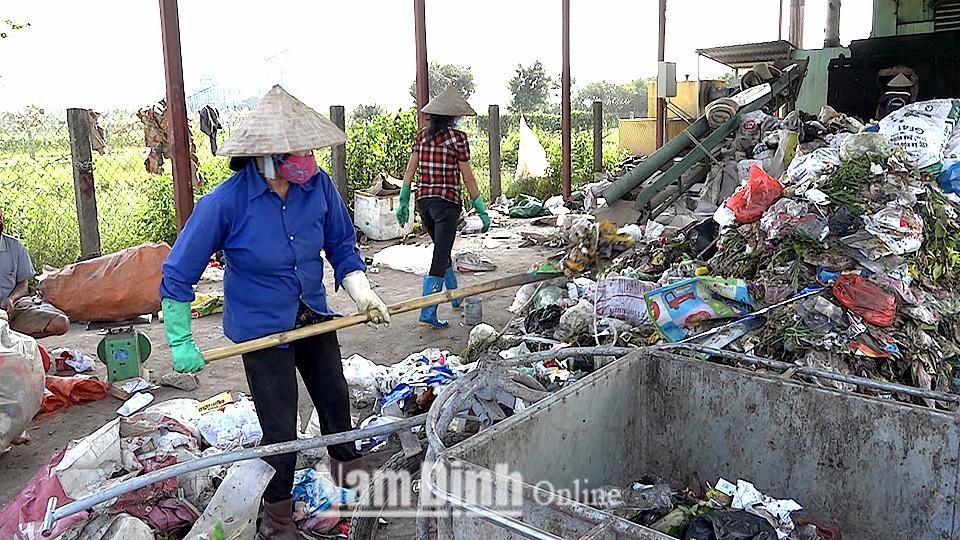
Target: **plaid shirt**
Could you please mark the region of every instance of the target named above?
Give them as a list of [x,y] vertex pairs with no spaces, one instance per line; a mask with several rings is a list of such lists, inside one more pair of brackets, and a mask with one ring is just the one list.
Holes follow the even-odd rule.
[[426,130],[419,130],[413,150],[419,155],[420,181],[417,198],[439,197],[459,205],[461,203],[459,162],[470,162],[470,153],[467,135],[461,131],[450,128],[430,138]]

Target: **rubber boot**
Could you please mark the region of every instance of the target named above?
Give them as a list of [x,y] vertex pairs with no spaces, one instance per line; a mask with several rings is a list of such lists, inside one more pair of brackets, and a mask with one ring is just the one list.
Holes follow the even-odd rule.
[[[438,319],[437,315],[438,305],[426,307],[421,309],[418,326],[429,326],[440,329],[446,328],[450,325],[447,321]],[[440,292],[443,287],[443,278],[427,275],[423,281],[423,290],[422,295],[425,296]]]
[[293,508],[292,499],[287,499],[273,503],[268,503],[264,502],[264,509],[263,516],[258,529],[256,540],[301,540],[293,519]]
[[[455,290],[458,288],[458,284],[456,274],[451,265],[446,271],[444,281],[445,288],[449,291]],[[460,299],[454,299],[450,302],[454,309],[460,309],[462,300]]]

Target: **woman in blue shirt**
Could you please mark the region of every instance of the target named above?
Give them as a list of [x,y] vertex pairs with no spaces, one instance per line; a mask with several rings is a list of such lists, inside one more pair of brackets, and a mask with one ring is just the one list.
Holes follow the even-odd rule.
[[[190,333],[190,302],[195,298],[193,289],[213,253],[222,250],[226,256],[224,332],[232,341],[241,342],[333,318],[323,282],[324,257],[333,268],[336,289],[343,285],[361,312],[374,312],[374,323],[389,323],[388,309],[370,287],[347,209],[327,173],[317,167],[311,150],[344,143],[345,133],[280,87],[274,85],[217,154],[230,157],[235,174],[199,201],[163,266],[161,292],[164,321],[175,369],[180,372],[195,372],[204,368],[204,361]],[[323,434],[352,430],[349,398],[335,332],[296,341],[293,345],[244,354],[243,364],[263,433],[262,445],[293,440],[297,438],[297,370],[317,409]],[[296,454],[286,454],[265,459],[276,471],[264,494],[265,511],[257,539],[297,539],[291,500]],[[344,464],[358,457],[351,443],[328,447],[334,476],[348,468]]]

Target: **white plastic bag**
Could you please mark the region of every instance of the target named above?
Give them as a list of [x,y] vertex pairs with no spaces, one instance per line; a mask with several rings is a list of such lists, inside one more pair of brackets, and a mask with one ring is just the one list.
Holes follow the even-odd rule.
[[253,402],[247,398],[234,403],[226,405],[223,409],[210,412],[202,416],[198,423],[198,428],[203,438],[211,445],[221,449],[228,449],[237,445],[252,446],[259,442],[263,435]]
[[256,532],[256,520],[259,512],[261,497],[276,470],[260,458],[236,463],[229,469],[225,478],[208,506],[186,536],[186,540],[211,540],[211,529],[218,523],[222,523],[226,540],[253,539]]
[[15,332],[9,328],[9,323],[4,319],[0,319],[0,357],[3,361],[0,365],[0,450],[6,449],[24,430],[40,409],[44,388],[45,376],[41,356],[36,341],[31,337]]
[[808,154],[795,156],[786,170],[786,185],[798,185],[813,182],[821,176],[830,174],[841,162],[839,149],[831,147],[819,148]]
[[948,140],[952,134],[960,116],[960,99],[938,99],[928,101],[912,103],[888,115],[880,121],[880,133],[888,137],[892,143],[901,147],[917,161],[917,165],[922,169],[929,168],[935,172],[939,170]]
[[399,244],[385,248],[373,256],[373,264],[377,266],[384,266],[398,271],[412,273],[416,275],[423,276],[428,273],[432,262],[433,252],[433,243],[425,246]]
[[515,179],[544,177],[548,165],[546,152],[536,135],[528,126],[521,114],[519,129],[519,136],[518,161],[515,175]]

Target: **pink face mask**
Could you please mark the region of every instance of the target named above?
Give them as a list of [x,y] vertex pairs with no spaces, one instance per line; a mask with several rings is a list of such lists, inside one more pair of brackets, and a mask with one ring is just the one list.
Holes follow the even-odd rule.
[[291,154],[285,154],[277,163],[277,170],[279,175],[291,183],[301,185],[307,182],[317,171],[317,164],[314,156],[312,152],[302,156]]

